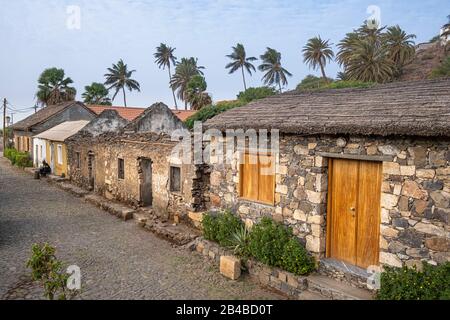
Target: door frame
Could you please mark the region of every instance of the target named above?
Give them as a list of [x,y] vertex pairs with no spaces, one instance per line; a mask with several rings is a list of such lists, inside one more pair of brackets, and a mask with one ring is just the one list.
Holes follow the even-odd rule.
[[[139,194],[140,202],[143,207],[152,207],[154,202],[153,193],[153,161],[151,158],[145,157],[140,157],[139,159],[138,157],[139,168],[141,172],[140,174],[139,185]],[[144,175],[143,162],[148,160],[149,164],[151,177],[150,186],[150,204],[145,204],[144,195],[143,197],[144,189],[143,191],[144,179]]]
[[[331,241],[332,221],[331,217],[332,213],[332,195],[333,191],[332,187],[333,171],[333,161],[336,160],[343,159],[338,157],[334,158],[329,156],[328,161],[328,178],[327,199],[327,203],[326,226],[326,241],[325,258],[331,258]],[[378,220],[379,222],[377,227],[378,231],[378,257],[381,251],[379,245],[379,240],[381,236],[380,232],[381,218],[381,202],[380,207]],[[367,159],[361,159],[356,157],[354,158],[349,158],[347,160],[380,162],[382,167],[382,161],[371,160]],[[381,195],[381,184],[380,186],[380,197]],[[378,266],[379,264],[379,256],[378,259]],[[382,171],[381,174],[381,180],[382,178]],[[382,183],[382,179],[380,182]]]

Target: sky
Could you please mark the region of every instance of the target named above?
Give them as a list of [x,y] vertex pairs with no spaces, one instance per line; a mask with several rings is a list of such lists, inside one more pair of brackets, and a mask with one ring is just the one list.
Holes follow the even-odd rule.
[[[426,42],[438,33],[450,11],[449,0],[403,0],[391,1],[323,0],[80,0],[0,0],[0,99],[7,98],[12,108],[21,111],[13,115],[15,122],[30,114],[29,108],[36,104],[37,80],[41,72],[48,67],[64,68],[67,76],[71,77],[78,92],[76,99],[80,100],[85,86],[95,82],[103,82],[106,69],[122,58],[134,72],[133,76],[141,85],[141,92],[127,93],[128,106],[147,107],[160,100],[173,108],[174,103],[168,84],[168,72],[158,68],[154,61],[155,48],[162,42],[176,48],[176,58],[196,56],[200,65],[205,66],[205,75],[209,92],[215,101],[234,99],[243,88],[240,72],[230,75],[224,66],[230,61],[226,57],[236,43],[243,43],[249,56],[259,57],[269,46],[281,52],[283,66],[293,74],[286,89],[292,89],[308,74],[319,74],[318,70],[311,70],[303,63],[301,50],[309,38],[319,35],[324,39],[329,39],[334,46],[349,32],[356,28],[374,12],[368,7],[376,5],[382,25],[399,25],[409,33],[417,34],[416,43]],[[247,76],[247,86],[260,86],[262,74],[258,71],[251,76]],[[326,66],[327,75],[334,77],[340,68],[333,62]],[[119,93],[113,105],[123,105],[123,97]]]

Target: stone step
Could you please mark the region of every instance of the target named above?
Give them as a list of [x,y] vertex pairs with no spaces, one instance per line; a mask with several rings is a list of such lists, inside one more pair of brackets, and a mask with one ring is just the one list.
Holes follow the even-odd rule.
[[58,187],[68,192],[69,192],[77,197],[83,197],[89,194],[90,192],[66,182],[62,182],[62,183],[57,184]]
[[116,203],[110,201],[98,195],[89,194],[84,197],[86,201],[94,204],[113,215],[117,216],[119,218],[125,221],[132,219],[134,214],[135,210],[126,206]]
[[309,291],[304,291],[298,296],[298,300],[331,300],[331,298],[326,297],[318,293],[313,292]]
[[185,225],[179,224],[173,224],[169,222],[161,222],[155,219],[149,219],[145,224],[145,229],[155,234],[160,237],[173,243],[179,246],[185,245],[191,242],[199,236],[199,232]]
[[347,283],[338,281],[323,275],[314,274],[307,277],[308,285],[308,291],[314,293],[319,294],[327,298],[334,300],[373,300],[373,295],[370,291],[355,287],[351,286]]

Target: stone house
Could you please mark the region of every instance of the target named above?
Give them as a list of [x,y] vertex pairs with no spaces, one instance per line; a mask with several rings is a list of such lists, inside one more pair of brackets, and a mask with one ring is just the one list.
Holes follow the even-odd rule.
[[[117,111],[119,115],[129,121],[133,121],[135,119],[144,112],[147,108],[133,107],[121,107],[117,106],[97,105],[87,104],[87,107],[99,115],[106,110],[113,110]],[[172,112],[182,121],[186,120],[189,117],[193,115],[198,111],[194,110],[177,110],[171,109]]]
[[66,121],[91,120],[97,115],[82,103],[75,101],[70,101],[55,105],[50,105],[40,110],[26,118],[12,125],[11,127],[13,131],[15,148],[19,151],[24,152],[28,152],[32,155],[37,151],[32,149],[33,145],[32,140],[32,136],[36,135]]
[[[154,213],[165,218],[183,218],[191,211],[199,211],[204,210],[203,187],[209,180],[209,176],[205,179],[202,168],[182,163],[181,156],[172,152],[178,141],[172,141],[170,134],[176,130],[186,130],[185,126],[178,117],[174,115],[168,107],[161,103],[156,103],[146,110],[132,122],[122,123],[111,130],[98,130],[97,135],[83,130],[69,140],[69,176],[72,181],[81,187],[88,188],[110,199],[115,199],[137,207],[151,207]],[[85,128],[97,127],[98,120],[95,120]]]
[[[309,251],[319,259],[321,269],[341,278],[340,270],[355,270],[356,274],[367,274],[364,270],[370,266],[420,266],[423,260],[436,265],[450,260],[450,78],[438,80],[393,83],[365,89],[347,89],[306,92],[290,92],[253,102],[245,106],[227,111],[207,121],[206,129],[230,130],[279,129],[279,150],[254,148],[249,144],[233,153],[231,162],[220,163],[215,159],[211,161],[210,204],[212,210],[231,208],[250,226],[265,215],[290,226]],[[251,154],[259,156],[253,164],[248,161]],[[274,170],[263,173],[264,166],[272,166]]]

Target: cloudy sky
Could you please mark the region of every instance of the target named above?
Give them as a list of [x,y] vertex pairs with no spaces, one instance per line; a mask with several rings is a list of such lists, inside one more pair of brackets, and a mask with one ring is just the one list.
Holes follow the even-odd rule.
[[[79,100],[84,87],[94,81],[103,83],[106,68],[121,58],[133,69],[137,70],[134,76],[141,83],[142,92],[128,94],[128,106],[148,106],[157,101],[162,101],[172,107],[171,93],[168,88],[168,74],[154,64],[153,52],[161,41],[176,48],[176,57],[198,57],[200,65],[206,66],[205,74],[209,90],[214,100],[233,99],[242,88],[242,81],[238,73],[231,75],[224,69],[231,46],[239,42],[244,44],[248,55],[259,57],[268,45],[282,52],[282,64],[294,75],[289,80],[289,88],[293,88],[308,73],[318,74],[303,64],[300,50],[308,38],[319,35],[335,44],[348,32],[357,27],[371,15],[366,11],[371,4],[379,7],[382,25],[398,24],[408,32],[417,35],[416,43],[425,42],[437,34],[450,11],[448,0],[403,0],[391,1],[323,0],[94,0],[0,0],[0,98],[6,97],[17,110],[35,105],[35,93],[39,74],[47,67],[63,68],[74,81]],[[71,6],[80,7],[80,28],[73,24]],[[257,72],[248,82],[252,87],[261,85],[261,73]],[[335,76],[340,69],[333,63],[326,68],[329,76]],[[28,114],[23,112],[14,115],[15,122]],[[115,105],[122,105],[121,95],[116,98]]]

